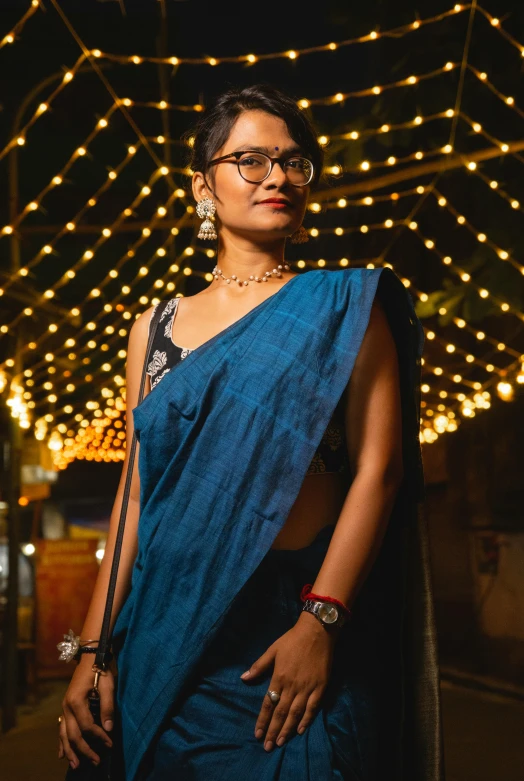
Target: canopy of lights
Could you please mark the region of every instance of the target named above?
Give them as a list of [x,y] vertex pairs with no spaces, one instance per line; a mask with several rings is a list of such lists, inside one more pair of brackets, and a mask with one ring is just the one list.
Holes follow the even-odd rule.
[[[264,64],[277,59],[281,68],[295,67],[305,58],[318,57],[319,67],[335,67],[337,56],[348,47],[378,47],[392,41],[407,48],[415,36],[444,24],[460,24],[464,34],[455,57],[420,66],[419,72],[397,73],[383,83],[350,84],[347,92],[302,96],[297,104],[328,130],[318,138],[326,153],[326,185],[313,193],[305,223],[310,239],[289,262],[295,269],[390,266],[415,298],[418,315],[429,320],[422,369],[421,441],[429,444],[490,407],[494,396],[509,403],[524,380],[522,289],[524,264],[515,251],[511,233],[520,230],[523,208],[518,195],[519,167],[524,164],[524,109],[491,78],[485,63],[470,61],[471,41],[479,28],[502,41],[514,58],[515,74],[520,71],[524,48],[494,17],[476,3],[453,6],[443,14],[346,40],[322,42],[313,47],[269,53],[245,53],[223,57],[154,57],[132,52],[126,55],[88,48],[56,0],[50,2],[78,44],[80,54],[0,152],[0,160],[25,153],[28,146],[45,149],[46,119],[55,106],[78,102],[82,69],[91,69],[100,83],[100,105],[85,133],[70,149],[64,144],[62,164],[43,182],[35,174],[32,200],[20,205],[0,229],[0,243],[23,237],[20,255],[1,279],[0,340],[6,340],[0,368],[0,393],[26,435],[48,442],[56,469],[65,469],[73,460],[118,461],[125,459],[125,371],[127,338],[133,320],[161,299],[184,294],[190,276],[211,283],[210,263],[216,252],[196,238],[200,222],[191,203],[191,170],[174,157],[188,157],[178,134],[147,134],[140,120],[148,113],[158,115],[158,127],[171,127],[164,117],[193,119],[206,108],[201,102],[183,104],[140,94],[142,68],[177,67],[177,76],[223,66],[252,69],[253,81],[263,77]],[[17,25],[0,40],[0,48],[23,45],[25,26],[36,23],[42,4],[33,0]],[[399,117],[408,91],[418,91],[411,105],[424,106],[424,95],[455,95],[436,111],[419,110]],[[133,97],[117,92],[103,64],[125,71]],[[76,180],[86,179],[91,187],[87,201],[60,195]],[[103,138],[115,127],[110,160],[100,158]],[[480,202],[499,214],[495,227],[476,206]],[[123,178],[127,186],[115,197],[115,188]],[[61,216],[68,211],[64,222],[56,222],[57,202]],[[498,138],[500,126],[508,128],[505,138]],[[427,138],[438,138],[438,145],[427,146]],[[473,177],[476,202],[469,197]],[[422,134],[433,125],[439,132]]]

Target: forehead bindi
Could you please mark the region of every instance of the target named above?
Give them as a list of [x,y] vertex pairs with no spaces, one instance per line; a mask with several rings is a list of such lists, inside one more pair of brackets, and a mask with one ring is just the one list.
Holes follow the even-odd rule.
[[233,127],[228,140],[224,146],[223,154],[229,152],[247,150],[263,152],[271,156],[276,152],[282,154],[303,154],[300,144],[291,137],[288,129],[283,119],[259,110],[251,110],[243,113],[239,116]]

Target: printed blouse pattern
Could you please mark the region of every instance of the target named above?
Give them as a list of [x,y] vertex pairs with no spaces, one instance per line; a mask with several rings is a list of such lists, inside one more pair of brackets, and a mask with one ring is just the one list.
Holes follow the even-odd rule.
[[[169,300],[160,318],[159,325],[153,340],[148,358],[147,373],[150,377],[151,391],[170,370],[177,363],[187,357],[192,350],[175,344],[172,340],[172,334],[173,324],[180,298],[176,297]],[[320,443],[308,468],[307,474],[322,473],[344,472],[349,470],[349,461],[346,442],[344,408],[340,399]],[[167,318],[163,329],[160,323]],[[155,305],[152,315],[157,310]]]

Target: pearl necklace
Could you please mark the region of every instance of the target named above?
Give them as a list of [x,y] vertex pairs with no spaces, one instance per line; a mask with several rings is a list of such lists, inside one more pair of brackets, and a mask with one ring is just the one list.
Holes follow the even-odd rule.
[[264,276],[261,277],[250,275],[248,280],[242,281],[238,279],[237,275],[233,274],[229,278],[224,275],[217,265],[214,268],[212,272],[214,279],[217,280],[220,276],[228,285],[232,280],[237,281],[240,286],[247,286],[250,281],[261,282],[265,282],[273,275],[278,277],[282,277],[282,269],[289,271],[291,266],[285,261],[284,263],[279,265],[271,271],[267,271]]

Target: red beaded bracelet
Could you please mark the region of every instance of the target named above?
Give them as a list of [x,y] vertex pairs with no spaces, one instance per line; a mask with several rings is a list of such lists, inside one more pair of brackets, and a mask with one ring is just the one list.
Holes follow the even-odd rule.
[[314,599],[333,603],[339,606],[344,612],[348,618],[351,616],[351,610],[339,600],[335,598],[327,596],[322,596],[311,592],[312,584],[305,584],[301,591],[301,599],[304,603],[308,599]]

